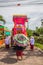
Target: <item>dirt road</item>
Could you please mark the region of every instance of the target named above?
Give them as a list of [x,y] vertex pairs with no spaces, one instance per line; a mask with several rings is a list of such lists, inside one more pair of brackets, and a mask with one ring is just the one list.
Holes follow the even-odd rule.
[[7,50],[4,48],[0,49],[0,65],[43,65],[43,51],[42,51],[35,47],[34,51],[30,51],[28,46],[26,50],[25,48],[23,59],[24,60],[18,61],[17,62],[15,51],[14,50],[10,48],[11,49]]

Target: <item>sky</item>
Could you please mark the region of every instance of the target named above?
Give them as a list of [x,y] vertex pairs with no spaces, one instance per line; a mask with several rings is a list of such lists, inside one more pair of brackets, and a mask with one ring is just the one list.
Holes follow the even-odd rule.
[[[0,15],[2,15],[6,21],[6,24],[4,26],[8,27],[10,30],[12,29],[14,25],[13,22],[13,15],[16,14],[26,14],[28,18],[31,18],[29,19],[28,20],[28,24],[25,26],[28,27],[30,29],[35,30],[37,28],[35,27],[40,27],[41,25],[41,19],[43,19],[43,4],[41,5],[29,5],[21,6],[17,6],[5,7],[0,7]],[[1,24],[1,23],[0,22],[0,24]]]

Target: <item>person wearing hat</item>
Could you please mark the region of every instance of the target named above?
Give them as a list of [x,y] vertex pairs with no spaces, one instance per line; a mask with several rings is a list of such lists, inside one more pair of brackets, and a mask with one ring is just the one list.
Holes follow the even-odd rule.
[[31,36],[30,39],[30,49],[33,50],[34,50],[34,43],[35,41],[33,36]]

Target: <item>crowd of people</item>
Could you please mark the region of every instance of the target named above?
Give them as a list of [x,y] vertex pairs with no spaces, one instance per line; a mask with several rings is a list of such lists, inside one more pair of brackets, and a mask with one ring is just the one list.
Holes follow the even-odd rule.
[[[16,47],[16,52],[17,60],[19,60],[19,56],[20,56],[22,60],[23,58],[23,47],[15,45],[17,44],[15,43],[14,42],[13,35],[11,36],[6,36],[5,39],[5,48],[8,49],[9,49],[11,44],[11,48],[14,44]],[[31,36],[28,43],[29,43],[30,47],[30,50],[33,51],[34,49],[34,43],[35,41],[33,36]]]

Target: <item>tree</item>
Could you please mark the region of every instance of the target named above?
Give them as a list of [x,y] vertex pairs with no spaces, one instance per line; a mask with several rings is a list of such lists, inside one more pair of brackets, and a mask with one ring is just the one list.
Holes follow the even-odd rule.
[[2,15],[0,15],[0,21],[4,22],[4,25],[6,21],[4,20]]
[[27,28],[27,31],[26,29],[28,37],[32,36],[33,35],[33,31]]
[[43,35],[43,28],[41,27],[39,28],[37,28],[36,31],[38,34]]

